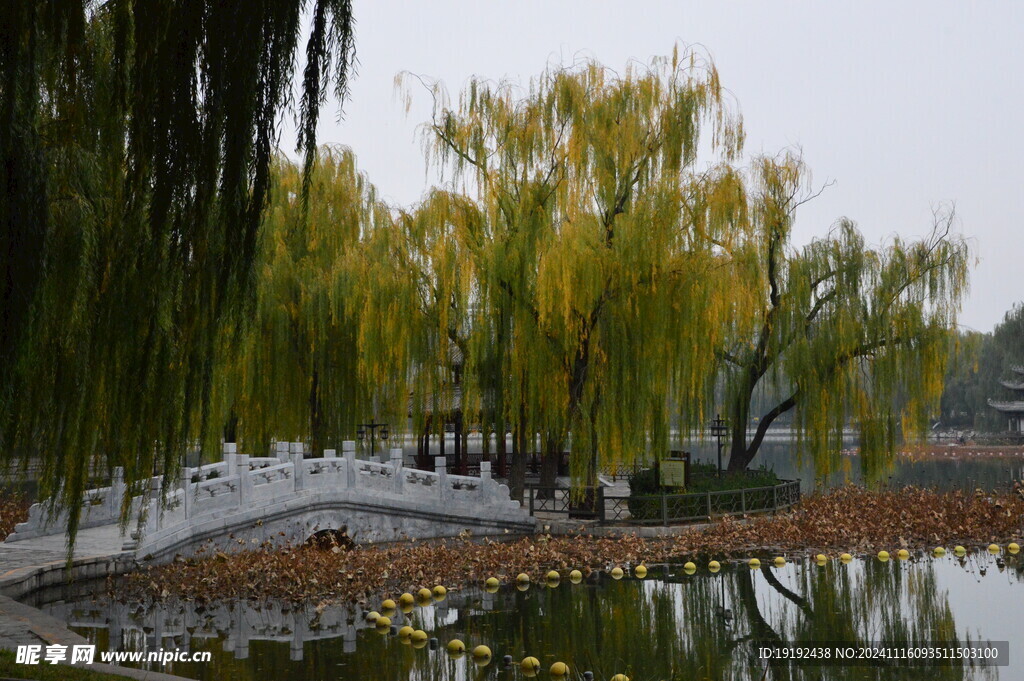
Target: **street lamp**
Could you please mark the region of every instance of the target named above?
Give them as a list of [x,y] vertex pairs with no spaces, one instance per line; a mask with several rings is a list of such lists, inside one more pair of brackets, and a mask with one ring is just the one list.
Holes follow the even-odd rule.
[[721,418],[720,414],[716,414],[716,418],[711,422],[710,431],[713,436],[717,438],[718,456],[718,474],[721,475],[722,469],[722,436],[726,435],[728,431],[727,421]]
[[360,441],[366,440],[367,430],[369,428],[369,435],[371,446],[371,457],[375,455],[375,442],[378,436],[376,430],[380,429],[379,439],[383,441],[387,440],[389,436],[388,423],[382,423],[376,422],[374,418],[370,423],[358,424],[357,436]]

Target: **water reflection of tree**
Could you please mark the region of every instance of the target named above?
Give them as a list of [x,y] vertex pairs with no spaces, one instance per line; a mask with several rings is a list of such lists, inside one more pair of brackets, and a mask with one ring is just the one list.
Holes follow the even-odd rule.
[[[198,678],[273,679],[292,681],[362,678],[401,681],[507,681],[521,676],[502,670],[501,657],[507,653],[517,661],[527,654],[540,658],[545,668],[557,658],[579,671],[590,670],[601,680],[623,671],[636,681],[697,679],[715,681],[872,681],[880,679],[937,679],[944,681],[997,678],[995,668],[915,667],[769,667],[757,657],[757,642],[769,640],[798,644],[833,640],[855,646],[870,641],[884,641],[896,647],[934,641],[958,644],[970,642],[959,638],[947,596],[939,587],[934,564],[872,561],[822,566],[789,565],[785,570],[734,568],[717,575],[667,576],[656,570],[648,581],[595,579],[581,585],[562,584],[553,590],[536,584],[527,591],[504,590],[490,598],[492,606],[484,607],[484,593],[463,593],[447,608],[415,609],[409,621],[438,639],[438,650],[416,650],[394,638],[363,630],[354,653],[345,653],[339,639],[307,643],[302,663],[289,662],[288,644],[251,640],[248,659],[235,659],[232,652],[217,652],[221,642],[192,640],[193,649],[214,649],[213,664],[175,666],[175,672]],[[451,660],[443,653],[446,642],[458,636],[470,647],[485,642],[495,654],[493,664],[477,669],[469,658]],[[1017,590],[1019,558],[1005,557],[1007,577]],[[396,625],[407,621],[396,615]]]
[[[970,644],[971,639],[959,639],[947,595],[938,589],[933,567],[925,562],[907,570],[900,564],[869,561],[852,565],[830,564],[823,567],[810,566],[794,568],[790,585],[783,584],[770,569],[757,573],[743,569],[733,574],[732,585],[746,625],[750,644],[745,646],[749,659],[756,659],[756,651],[752,649],[757,639],[801,645],[827,641],[846,643],[855,648],[875,641],[897,648],[921,646],[933,642],[956,646]],[[848,680],[923,678],[947,680],[996,678],[995,668],[962,666],[925,667],[894,663],[877,667],[844,666],[788,668],[784,665],[774,665],[766,670],[765,678],[783,680],[823,679]],[[769,590],[765,598],[758,598],[759,589]]]

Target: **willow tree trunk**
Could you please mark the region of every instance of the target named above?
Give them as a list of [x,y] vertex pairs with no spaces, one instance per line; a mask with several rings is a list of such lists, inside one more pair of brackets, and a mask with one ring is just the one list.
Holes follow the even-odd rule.
[[520,407],[520,418],[515,430],[511,466],[508,481],[511,499],[518,502],[522,502],[525,485],[527,438],[526,411],[524,403]]
[[789,411],[795,407],[799,398],[799,391],[795,392],[789,397],[782,401],[761,417],[754,435],[748,443],[747,436],[747,425],[750,413],[750,405],[753,393],[753,387],[736,398],[730,410],[732,425],[730,457],[727,469],[729,472],[746,470],[758,452],[769,427],[781,415]]
[[553,498],[553,490],[557,482],[557,476],[563,448],[561,438],[549,433],[544,439],[544,449],[541,464],[539,485],[541,489],[537,492],[545,498]]

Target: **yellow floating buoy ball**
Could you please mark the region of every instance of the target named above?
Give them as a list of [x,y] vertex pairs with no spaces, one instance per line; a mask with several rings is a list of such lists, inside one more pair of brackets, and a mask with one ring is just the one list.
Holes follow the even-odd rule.
[[879,560],[884,562],[889,560],[890,556],[888,552],[884,550],[880,550],[877,556]]
[[394,610],[398,607],[394,600],[390,599],[386,599],[381,603],[382,610]]
[[549,672],[552,677],[562,677],[567,676],[569,672],[569,668],[565,663],[561,662],[555,662],[550,666]]
[[691,574],[696,571],[696,565],[691,561],[687,561],[683,567],[684,571]]
[[405,641],[409,640],[415,630],[409,625],[405,625],[398,630],[397,635],[399,639]]
[[610,681],[630,681],[629,677],[628,677],[624,674],[618,673],[620,674],[615,674],[611,679]]
[[371,611],[365,616],[366,621],[372,623],[377,621],[381,616],[377,611]]
[[954,553],[958,556],[962,556],[966,554],[966,550],[963,546],[959,545],[957,545],[954,549]]
[[719,562],[715,560],[711,560],[708,565],[709,572],[716,573],[722,568]]
[[897,557],[901,560],[905,560],[909,559],[910,555],[909,551],[906,549],[900,549],[897,553]]
[[490,660],[492,653],[490,648],[485,645],[478,645],[473,649],[472,654],[473,658],[478,661],[485,660]]
[[1007,547],[1007,550],[1012,554],[1016,554],[1020,551],[1020,547],[1016,542],[1011,542]]
[[583,576],[580,570],[575,569],[570,572],[569,577],[570,581],[574,584],[578,584],[582,582]]
[[453,639],[448,642],[446,649],[450,655],[460,655],[464,653],[466,649],[464,642],[458,639]]
[[414,648],[422,648],[427,645],[428,637],[426,632],[422,630],[415,630],[410,638],[411,643]]
[[375,620],[375,625],[378,631],[385,631],[390,629],[391,624],[391,619],[385,616],[380,616]]
[[990,544],[988,547],[988,552],[993,555],[996,554],[1000,553],[1001,549],[1000,548],[997,544]]
[[826,555],[821,553],[820,553],[815,556],[815,561],[820,564],[822,563],[826,563],[828,559]]
[[613,579],[620,580],[624,576],[624,572],[621,568],[616,566],[611,570],[610,574]]
[[521,584],[528,584],[530,581],[530,577],[525,573],[521,573],[516,576],[516,581]]
[[781,556],[777,556],[779,557],[774,558],[773,562],[776,567],[780,568],[785,566],[786,562],[785,558]]
[[752,569],[759,569],[761,564],[759,558],[751,558],[748,563],[748,566]]
[[420,589],[417,593],[417,600],[422,604],[433,600],[433,592],[429,589],[424,587]]
[[529,656],[524,658],[520,664],[520,669],[523,674],[528,677],[532,677],[536,676],[540,669],[540,661],[535,657]]
[[938,546],[933,549],[933,554],[937,557],[941,557],[945,555],[946,551],[944,547]]
[[841,562],[846,563],[847,563],[851,562],[853,558],[851,554],[847,553],[843,553],[840,557]]
[[532,585],[528,582],[516,582],[516,589],[521,592],[525,592],[529,590]]
[[642,564],[635,566],[633,573],[636,577],[642,579],[646,577],[648,573],[646,566]]
[[527,656],[520,662],[520,669],[525,672],[531,671],[536,672],[540,670],[540,662],[537,657]]
[[560,581],[560,574],[554,570],[550,570],[546,575],[546,580],[549,582],[555,582]]
[[438,585],[433,588],[433,599],[440,601],[445,599],[447,594],[447,588],[441,585]]
[[497,588],[501,585],[498,579],[494,577],[489,577],[485,582],[485,587],[492,588]]
[[415,602],[415,597],[410,593],[403,593],[399,598],[398,603],[402,606],[412,606]]

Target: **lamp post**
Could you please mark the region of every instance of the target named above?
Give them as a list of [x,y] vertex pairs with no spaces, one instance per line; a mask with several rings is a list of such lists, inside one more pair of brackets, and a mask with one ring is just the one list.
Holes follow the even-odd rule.
[[357,436],[360,441],[366,440],[367,428],[369,431],[369,435],[371,446],[371,457],[375,456],[375,442],[378,436],[376,432],[379,427],[380,433],[379,437],[382,441],[386,441],[389,437],[388,424],[376,422],[373,418],[370,423],[358,424]]
[[712,422],[710,428],[711,434],[717,438],[718,458],[718,474],[720,477],[722,470],[722,436],[727,434],[728,428],[727,421],[721,418],[720,414],[716,414],[716,418]]

